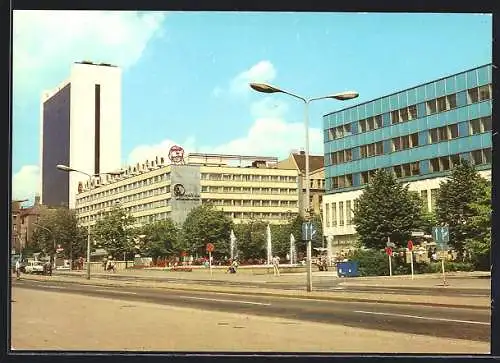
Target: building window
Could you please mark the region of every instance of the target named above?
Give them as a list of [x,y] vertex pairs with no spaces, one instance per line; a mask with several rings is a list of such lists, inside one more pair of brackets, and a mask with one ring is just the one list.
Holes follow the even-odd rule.
[[483,149],[483,153],[484,161],[485,163],[490,164],[492,163],[491,148],[485,148],[487,149]]
[[328,130],[328,134],[329,140],[337,139],[352,135],[351,127],[350,123],[332,128]]
[[457,107],[456,96],[456,94],[454,94],[446,96],[447,99],[448,109],[453,109]]
[[383,145],[382,141],[379,142],[366,145],[362,145],[360,148],[360,154],[361,158],[364,158],[383,154]]
[[417,118],[417,107],[416,105],[412,105],[408,107],[409,114],[410,116],[410,120],[418,119]]
[[439,158],[434,158],[430,160],[430,171],[433,172],[438,172],[440,171],[439,162]]
[[485,85],[478,88],[479,97],[479,101],[482,101],[491,99],[491,91],[490,89],[491,85]]
[[428,115],[436,113],[437,111],[436,99],[434,99],[426,102],[427,114]]
[[400,122],[399,115],[399,111],[397,110],[393,111],[391,111],[391,122],[392,124],[396,124],[396,123]]
[[419,145],[418,140],[418,133],[414,133],[410,135],[410,146],[411,148],[420,146]]
[[325,213],[326,227],[330,227],[330,204],[326,203],[325,206]]
[[441,97],[437,98],[437,108],[438,112],[441,112],[446,111],[447,107],[446,97],[442,96],[444,97]]
[[351,201],[346,201],[346,225],[351,225],[352,217]]
[[478,88],[471,88],[473,89],[468,89],[467,93],[468,95],[468,99],[469,103],[477,103],[479,100],[479,95]]
[[429,141],[430,143],[434,143],[453,139],[454,138],[458,137],[458,127],[457,123],[452,125],[445,126],[437,128],[436,128],[429,130]]
[[343,226],[344,224],[344,215],[343,202],[339,202],[339,226]]
[[491,116],[485,116],[487,117],[478,118],[474,119],[469,122],[470,126],[470,132],[472,135],[481,133],[489,131],[491,131],[492,125],[492,123]]
[[337,226],[337,214],[336,203],[332,203],[331,206],[332,221],[332,225],[333,227]]

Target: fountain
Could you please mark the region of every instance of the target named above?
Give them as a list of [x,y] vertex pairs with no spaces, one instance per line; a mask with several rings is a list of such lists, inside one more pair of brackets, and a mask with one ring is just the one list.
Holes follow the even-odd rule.
[[230,253],[231,259],[232,261],[237,253],[235,253],[236,245],[236,238],[233,230],[231,230],[230,237]]
[[271,231],[270,226],[268,223],[266,231],[267,239],[267,264],[269,265],[271,264],[273,255],[272,254],[272,250]]

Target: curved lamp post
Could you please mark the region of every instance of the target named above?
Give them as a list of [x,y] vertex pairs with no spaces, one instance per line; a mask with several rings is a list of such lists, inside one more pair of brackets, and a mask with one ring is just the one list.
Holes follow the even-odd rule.
[[[266,83],[249,83],[250,87],[257,92],[269,94],[274,93],[283,93],[293,97],[302,101],[305,107],[304,114],[305,140],[305,174],[306,194],[305,213],[306,220],[309,220],[311,211],[310,204],[310,191],[309,158],[309,110],[308,110],[310,102],[324,99],[333,99],[341,101],[351,100],[358,97],[359,93],[355,91],[346,91],[321,97],[307,98],[298,95],[284,90]],[[311,241],[307,241],[307,291],[312,291],[312,264]]]
[[[96,174],[90,174],[85,172],[62,164],[57,164],[57,169],[67,172],[74,172],[79,173],[85,175],[89,178],[89,200],[91,201],[92,192],[91,183],[93,177],[98,177],[101,175],[119,175],[123,173],[123,171],[108,172]],[[87,274],[86,278],[90,280],[90,265],[91,243],[91,235],[90,218],[87,228],[87,234],[88,232],[87,241]],[[72,260],[70,263],[72,264]],[[70,268],[71,270],[71,265]]]

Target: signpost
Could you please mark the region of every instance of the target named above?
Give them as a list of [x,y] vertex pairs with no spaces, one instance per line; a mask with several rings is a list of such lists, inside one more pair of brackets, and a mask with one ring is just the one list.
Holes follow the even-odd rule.
[[206,249],[209,255],[209,266],[210,276],[212,276],[212,258],[211,254],[214,250],[214,245],[212,243],[208,243],[206,246]]
[[411,275],[412,281],[414,278],[414,272],[413,255],[413,247],[414,249],[413,241],[409,240],[407,245],[409,252],[410,250]]
[[446,281],[444,261],[445,257],[445,252],[448,247],[447,242],[449,242],[449,230],[448,226],[437,226],[432,228],[432,233],[433,237],[437,244],[440,248],[442,253],[441,259],[443,279],[443,285],[447,286],[447,281]]
[[306,287],[308,292],[312,291],[312,254],[311,239],[315,236],[316,232],[315,228],[312,222],[309,221],[302,224],[302,239],[307,242],[307,285]]

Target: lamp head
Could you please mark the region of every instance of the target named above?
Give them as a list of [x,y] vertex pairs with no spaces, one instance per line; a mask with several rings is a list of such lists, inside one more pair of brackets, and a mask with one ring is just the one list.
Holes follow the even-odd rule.
[[278,88],[268,84],[264,83],[251,83],[249,84],[252,89],[258,92],[265,93],[275,93],[284,92]]
[[346,91],[344,92],[338,93],[331,96],[329,97],[334,99],[343,101],[353,99],[358,97],[359,95],[359,93],[355,91]]
[[68,172],[73,171],[73,169],[68,166],[60,164],[59,163],[56,167],[57,169]]

